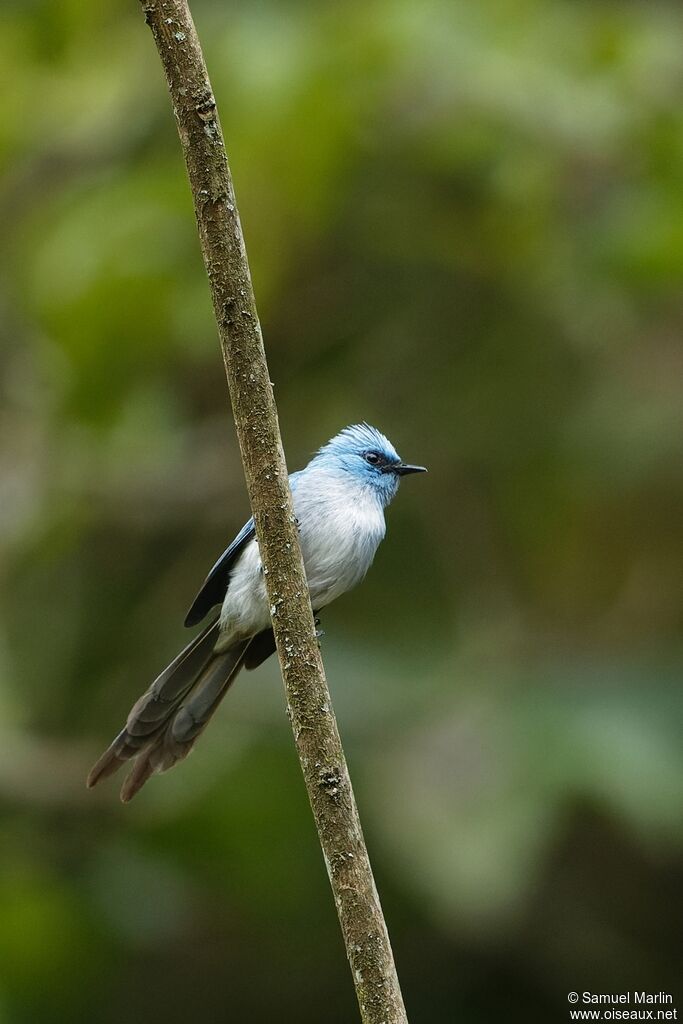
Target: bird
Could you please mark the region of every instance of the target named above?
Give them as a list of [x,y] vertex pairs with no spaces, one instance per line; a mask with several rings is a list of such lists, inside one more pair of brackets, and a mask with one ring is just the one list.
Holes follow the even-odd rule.
[[[89,789],[130,761],[134,762],[121,790],[121,800],[127,804],[153,774],[167,771],[189,754],[240,670],[257,668],[276,650],[254,521],[250,518],[212,567],[184,618],[187,628],[199,624],[212,612],[212,619],[161,673],[131,709],[125,725],[92,768],[86,781]],[[318,450],[304,469],[288,475],[312,607],[315,615],[341,595],[355,587],[367,573],[386,531],[385,510],[397,493],[401,477],[426,471],[425,467],[404,463],[387,437],[367,422],[347,426]]]

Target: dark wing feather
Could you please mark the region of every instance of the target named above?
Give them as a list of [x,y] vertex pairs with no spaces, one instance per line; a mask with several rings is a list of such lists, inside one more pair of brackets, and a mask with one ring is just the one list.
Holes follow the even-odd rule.
[[273,630],[269,628],[254,636],[247,647],[244,657],[244,665],[247,670],[252,670],[260,665],[275,652],[276,648],[275,640]]
[[230,571],[237,557],[246,545],[255,535],[253,519],[250,519],[240,531],[226,550],[211,569],[193,602],[186,616],[184,623],[186,627],[193,626],[200,622],[213,607],[223,602],[228,586]]
[[[214,606],[222,603],[226,594],[231,570],[236,559],[247,543],[255,537],[253,517],[243,527],[210,571],[187,613],[184,624],[189,627],[198,624]],[[293,493],[295,493],[299,479],[302,475],[302,470],[289,474],[289,482]],[[266,654],[264,648],[263,661],[275,649],[274,640]]]

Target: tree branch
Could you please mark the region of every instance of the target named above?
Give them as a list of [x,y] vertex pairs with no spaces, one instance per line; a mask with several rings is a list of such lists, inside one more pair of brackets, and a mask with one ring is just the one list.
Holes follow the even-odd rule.
[[151,27],[170,89],[193,197],[203,257],[209,279],[239,443],[267,587],[290,720],[336,904],[364,1024],[408,1024],[387,931],[378,898],[316,638],[271,382],[269,377],[243,237],[217,111],[197,34],[185,0],[141,0],[147,23]]

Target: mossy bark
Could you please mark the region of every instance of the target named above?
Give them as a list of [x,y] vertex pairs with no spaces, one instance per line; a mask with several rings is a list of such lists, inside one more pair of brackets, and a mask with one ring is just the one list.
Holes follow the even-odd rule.
[[244,242],[215,101],[190,11],[185,0],[140,0],[155,40],[169,86],[193,197],[203,257],[209,280],[238,438],[271,607],[271,614],[293,733],[335,899],[363,1022],[367,1024],[399,1024],[407,1021],[388,935],[371,869],[319,651],[298,538],[274,398],[268,370]]

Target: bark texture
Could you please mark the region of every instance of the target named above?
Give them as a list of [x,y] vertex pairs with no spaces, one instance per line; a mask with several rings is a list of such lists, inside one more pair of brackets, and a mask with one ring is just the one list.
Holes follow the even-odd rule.
[[318,646],[296,526],[272,387],[269,377],[246,252],[217,110],[196,31],[186,0],[140,0],[154,37],[169,86],[193,197],[203,257],[208,275],[244,469],[265,574],[273,625],[295,741],[333,891],[363,1021],[367,1024],[408,1024],[385,923],[376,890]]

